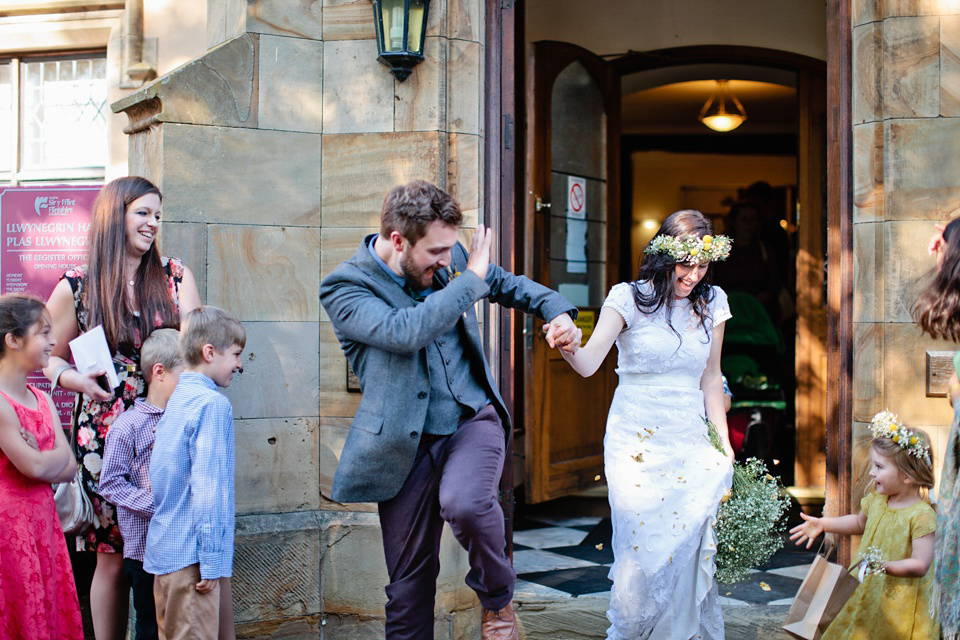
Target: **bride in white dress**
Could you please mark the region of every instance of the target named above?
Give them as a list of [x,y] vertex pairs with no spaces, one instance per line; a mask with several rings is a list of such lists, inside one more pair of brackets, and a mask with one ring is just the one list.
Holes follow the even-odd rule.
[[[648,247],[636,282],[614,285],[605,302],[598,322],[587,344],[574,354],[561,351],[573,368],[586,378],[597,370],[615,341],[618,349],[618,385],[609,413],[604,442],[605,468],[613,528],[614,562],[609,574],[612,584],[607,640],[724,638],[723,622],[714,575],[716,546],[713,528],[721,499],[731,486],[733,453],[729,444],[720,367],[724,322],[731,317],[725,292],[709,284],[709,261],[726,258],[730,248],[728,238],[711,236],[712,225],[700,212],[687,210],[670,215]],[[709,442],[704,415],[716,425],[728,455],[720,454]]]

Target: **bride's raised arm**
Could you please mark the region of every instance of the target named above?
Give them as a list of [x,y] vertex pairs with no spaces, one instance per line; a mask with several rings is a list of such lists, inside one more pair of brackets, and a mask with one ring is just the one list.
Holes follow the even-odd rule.
[[584,377],[588,377],[596,372],[604,360],[618,336],[625,326],[624,318],[617,311],[610,307],[604,307],[601,311],[600,317],[594,330],[586,345],[580,348],[574,354],[562,349],[560,351],[563,357],[577,373]]

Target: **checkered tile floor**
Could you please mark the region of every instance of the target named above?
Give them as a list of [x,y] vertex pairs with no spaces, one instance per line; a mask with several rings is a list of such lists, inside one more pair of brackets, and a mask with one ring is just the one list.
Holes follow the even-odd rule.
[[[517,523],[514,534],[514,565],[517,573],[516,600],[547,598],[609,597],[610,581],[607,574],[614,557],[610,545],[612,531],[609,517],[566,517],[530,516]],[[733,585],[720,585],[721,602],[725,605],[790,605],[815,554],[787,542],[764,567],[750,575],[747,580]]]

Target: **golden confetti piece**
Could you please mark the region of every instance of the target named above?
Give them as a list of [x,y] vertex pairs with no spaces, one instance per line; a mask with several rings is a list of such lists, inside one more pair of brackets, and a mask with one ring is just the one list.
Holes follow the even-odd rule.
[[633,456],[632,457],[635,461],[639,463],[643,463],[643,456],[642,452],[640,452]]
[[650,435],[652,436],[654,433],[654,431],[648,428],[643,429]]
[[670,563],[672,563],[673,559],[672,554],[669,559]]
[[636,545],[634,545],[633,548],[634,551],[638,551],[638,546]]
[[775,466],[780,464],[780,460],[778,459],[773,459],[773,461],[772,461]]
[[638,526],[644,526],[645,524],[645,522],[643,521],[639,521]]
[[764,582],[760,582],[759,585],[762,590],[767,591],[771,591],[771,587],[766,583]]
[[594,546],[599,551],[601,551],[603,548],[603,543],[600,543]]
[[601,475],[597,474],[599,475],[595,475],[594,480],[596,482],[597,482],[601,480]]

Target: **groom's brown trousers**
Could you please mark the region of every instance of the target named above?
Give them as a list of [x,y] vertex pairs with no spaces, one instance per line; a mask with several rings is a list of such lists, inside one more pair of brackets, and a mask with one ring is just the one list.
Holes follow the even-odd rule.
[[470,567],[465,583],[476,591],[483,608],[499,611],[512,600],[515,573],[505,553],[504,517],[497,498],[505,447],[503,427],[493,405],[488,405],[477,414],[461,423],[455,432],[448,436],[423,436],[411,471],[398,495],[390,500],[378,504],[387,566],[390,582],[386,588],[386,640],[431,640],[434,636],[434,603],[439,567],[439,549],[444,520],[448,522],[456,538],[467,551]]

